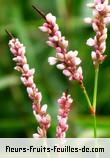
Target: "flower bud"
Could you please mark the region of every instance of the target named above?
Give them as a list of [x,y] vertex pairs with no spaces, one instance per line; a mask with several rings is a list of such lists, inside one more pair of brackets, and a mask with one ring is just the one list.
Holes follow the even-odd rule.
[[55,65],[57,63],[57,59],[54,57],[50,57],[49,56],[48,61],[50,65]]

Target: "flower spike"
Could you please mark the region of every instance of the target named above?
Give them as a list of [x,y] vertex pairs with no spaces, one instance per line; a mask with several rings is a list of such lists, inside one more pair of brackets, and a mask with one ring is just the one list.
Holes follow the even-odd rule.
[[[89,38],[87,41],[87,45],[92,46],[94,49],[94,51],[92,51],[91,55],[93,62],[94,66],[95,65],[101,64],[105,59],[106,58],[106,54],[105,56],[104,53],[106,49],[107,30],[107,26],[106,28],[107,23],[110,23],[110,5],[108,5],[108,0],[94,0],[94,2],[91,6],[94,6],[90,8],[94,9],[93,10],[93,16],[92,20],[91,18],[87,18],[86,17],[85,22],[90,23],[91,23],[92,27],[96,34],[94,38]],[[89,5],[88,3],[88,7],[90,7],[90,3]]]
[[[38,131],[39,132],[35,134],[32,136],[39,138],[41,138],[46,137],[47,131],[47,130],[50,126],[51,122],[51,118],[49,114],[47,114],[47,106],[46,104],[42,106],[41,105],[42,95],[39,91],[34,82],[34,75],[35,71],[34,69],[30,69],[28,63],[27,64],[27,59],[25,55],[25,48],[23,44],[21,43],[20,43],[19,39],[13,38],[13,35],[12,38],[9,42],[10,51],[11,51],[14,57],[13,59],[16,63],[16,67],[15,68],[17,71],[21,72],[22,76],[21,75],[21,80],[25,87],[26,87],[29,98],[33,101],[32,102],[33,113],[35,117],[39,124]],[[7,31],[8,35],[12,35],[8,32]]]
[[43,32],[47,32],[48,36],[48,41],[46,43],[51,47],[55,48],[56,52],[56,56],[54,57],[50,57],[49,56],[48,61],[50,65],[55,65],[56,63],[56,67],[61,70],[62,70],[63,74],[69,78],[69,80],[76,80],[80,83],[82,83],[83,77],[82,67],[80,66],[81,60],[77,55],[78,55],[78,51],[71,51],[73,50],[68,51],[68,42],[65,38],[65,37],[61,35],[58,24],[56,22],[56,17],[54,16],[50,13],[49,13],[44,17],[46,18],[46,22],[41,26],[38,28]]
[[59,99],[58,100],[59,107],[58,118],[58,125],[56,131],[56,137],[59,138],[65,138],[66,137],[66,133],[68,129],[68,124],[67,123],[68,117],[70,110],[71,105],[73,101],[70,95],[69,96],[67,91],[63,93],[61,98]]

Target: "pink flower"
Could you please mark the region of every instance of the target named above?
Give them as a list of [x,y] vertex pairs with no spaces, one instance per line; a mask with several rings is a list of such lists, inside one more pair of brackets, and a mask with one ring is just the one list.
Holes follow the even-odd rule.
[[54,24],[56,23],[56,17],[54,16],[50,13],[49,12],[46,16],[47,23],[48,22]]
[[[41,31],[46,32],[47,32],[49,37],[48,38],[47,44],[50,46],[55,48],[56,52],[56,57],[50,57],[49,56],[48,61],[50,65],[56,65],[54,64],[58,63],[56,67],[61,70],[63,70],[63,74],[68,77],[72,80],[76,80],[81,83],[83,79],[83,74],[82,74],[78,72],[77,71],[81,62],[80,58],[78,56],[77,58],[78,52],[76,51],[67,51],[68,45],[68,41],[64,38],[66,37],[62,36],[57,23],[56,22],[56,17],[50,13],[46,15],[46,22],[40,28]],[[77,73],[79,75],[80,75],[79,77],[75,77]]]
[[87,41],[87,45],[91,46],[94,48],[94,52],[93,50],[91,56],[92,57],[93,63],[95,65],[101,64],[105,59],[106,55],[105,57],[104,53],[106,49],[106,46],[107,32],[106,24],[110,22],[110,5],[108,5],[108,0],[94,0],[94,2],[91,6],[91,4],[88,5],[89,7],[92,6],[91,8],[93,9],[93,17],[91,21],[92,26],[94,31],[95,31],[96,34],[94,38],[89,38]]
[[64,75],[69,77],[70,75],[71,77],[71,73],[66,69],[62,71],[64,72],[63,73]]
[[57,66],[56,67],[61,70],[62,70],[66,67],[65,66],[64,64],[57,64]]
[[70,109],[71,105],[73,101],[70,95],[69,96],[66,92],[64,93],[63,93],[61,98],[59,99],[58,100],[59,107],[58,118],[58,125],[56,131],[56,137],[59,138],[64,138],[66,135],[66,133],[68,129],[68,123],[67,125],[68,116]]
[[95,43],[94,39],[90,38],[88,39],[86,44],[89,46],[94,46],[95,44]]
[[49,64],[51,65],[55,65],[57,62],[57,58],[53,57],[49,57],[48,60]]
[[35,117],[39,124],[38,133],[34,134],[33,137],[42,138],[42,137],[46,137],[47,129],[50,127],[51,119],[49,114],[47,114],[47,106],[46,104],[42,106],[41,105],[42,95],[37,89],[33,79],[34,77],[35,70],[34,69],[30,69],[28,64],[27,61],[25,54],[25,47],[20,42],[18,39],[13,38],[13,39],[9,41],[10,50],[14,56],[13,60],[16,62],[16,66],[15,69],[20,72],[21,72],[22,76],[21,75],[21,80],[22,82],[25,86],[30,99],[32,100],[33,108],[33,113]]

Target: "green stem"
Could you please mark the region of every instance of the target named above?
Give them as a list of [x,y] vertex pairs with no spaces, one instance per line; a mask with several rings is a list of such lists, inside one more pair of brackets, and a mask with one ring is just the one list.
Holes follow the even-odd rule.
[[99,67],[99,66],[98,64],[95,68],[95,75],[94,88],[93,101],[93,107],[95,112],[94,115],[94,138],[98,137],[97,136],[97,131],[96,118],[96,107],[97,99],[97,95],[98,81]]
[[91,110],[92,107],[91,102],[89,98],[88,94],[84,85],[82,81],[81,85],[81,89],[82,89],[84,94],[89,107],[90,107]]
[[98,80],[99,68],[99,64],[95,69],[95,78],[94,85],[94,89],[93,102],[93,106],[96,111],[96,106],[97,98],[97,94]]
[[97,136],[97,132],[96,119],[96,115],[94,115],[94,138],[98,137]]

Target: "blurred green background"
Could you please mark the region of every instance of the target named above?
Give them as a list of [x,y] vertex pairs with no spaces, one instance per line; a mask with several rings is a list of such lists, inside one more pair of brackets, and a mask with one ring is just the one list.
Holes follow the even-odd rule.
[[[43,98],[42,103],[47,103],[49,112],[52,116],[52,125],[48,132],[48,137],[55,137],[55,131],[57,123],[57,109],[58,111],[57,99],[61,96],[62,92],[68,88],[74,100],[71,113],[69,119],[69,123],[70,127],[66,137],[93,137],[93,118],[89,114],[89,112],[87,104],[83,94],[80,88],[76,82],[68,82],[67,78],[63,76],[61,72],[53,66],[49,66],[47,60],[48,56],[54,55],[55,53],[53,49],[47,46],[45,42],[48,37],[40,31],[37,27],[43,24],[43,19],[33,11],[32,4],[37,5],[46,13],[51,12],[57,17],[57,21],[60,26],[62,33],[69,41],[69,45],[70,49],[77,49],[82,60],[82,64],[84,76],[84,81],[91,99],[92,100],[93,87],[94,79],[94,71],[92,63],[90,54],[92,49],[85,45],[86,41],[89,37],[94,36],[91,26],[84,24],[83,19],[84,17],[91,16],[91,11],[86,6],[87,0],[0,0],[0,137],[32,137],[32,134],[36,132],[37,123],[32,113],[31,102],[28,97],[25,88],[21,83],[20,78],[20,74],[16,72],[13,68],[15,64],[12,60],[12,56],[9,50],[8,45],[8,38],[4,30],[7,28],[25,44],[27,50],[26,53],[31,68],[35,67],[36,70],[35,81],[39,89],[43,93]],[[99,83],[98,92],[97,115],[97,121],[98,137],[110,137],[110,27],[108,26],[109,30],[108,32],[107,49],[106,53],[108,56],[107,60],[100,66]]]

